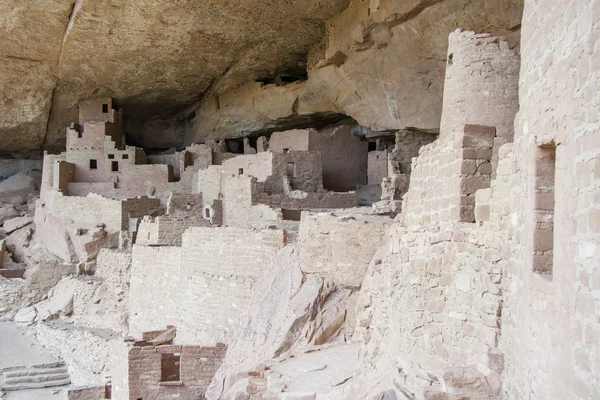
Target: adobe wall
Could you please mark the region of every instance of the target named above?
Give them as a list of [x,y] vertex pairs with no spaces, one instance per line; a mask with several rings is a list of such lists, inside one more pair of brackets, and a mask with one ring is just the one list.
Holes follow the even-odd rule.
[[461,124],[477,124],[493,126],[497,128],[497,136],[494,144],[492,161],[494,171],[496,167],[498,150],[501,145],[513,141],[514,131],[514,118],[519,108],[518,83],[520,58],[517,52],[509,48],[508,42],[505,38],[493,37],[489,34],[477,34],[473,32],[457,30],[449,35],[449,43],[444,86],[443,107],[440,130],[440,138],[453,131]]
[[199,170],[196,179],[196,183],[192,192],[202,194],[203,202],[206,204],[210,204],[215,200],[221,199],[221,179],[222,175],[221,170],[221,166],[215,165],[202,170]]
[[[225,355],[226,349],[224,345],[213,347],[170,345],[161,346],[133,347],[128,353],[129,367],[129,399],[159,400],[167,398],[177,398],[183,400],[196,400],[204,397],[204,393],[215,373],[220,366]],[[180,385],[169,385],[161,384],[161,358],[169,354],[178,354],[180,358]]]
[[133,259],[130,302],[130,334],[134,336],[168,325],[177,325],[176,343],[195,343],[210,345],[220,342],[227,343],[245,315],[254,283],[277,250],[285,245],[285,233],[280,230],[261,230],[228,227],[224,228],[190,228],[183,235],[182,247],[148,247],[135,245],[133,249]]
[[74,388],[68,391],[67,400],[103,400],[106,398],[105,395],[106,390],[105,386],[93,386],[95,387],[90,387]]
[[[598,85],[600,81],[598,35],[600,28],[600,9],[597,2],[567,2],[556,0],[541,0],[536,2],[526,1],[523,19],[521,47],[522,59],[519,89],[521,105],[515,126],[515,171],[520,173],[513,183],[511,196],[515,225],[511,232],[513,243],[513,261],[506,269],[507,279],[503,280],[504,300],[500,348],[506,356],[506,368],[502,387],[507,398],[552,399],[591,399],[600,397],[600,329],[598,322],[600,315],[600,277],[598,236],[600,232],[600,142],[598,115],[600,100]],[[536,200],[536,177],[545,169],[535,161],[543,150],[555,152],[555,164],[553,236],[534,241],[538,224],[536,211],[548,207]],[[534,250],[540,245],[553,247],[553,263],[550,274],[534,272]]]
[[395,146],[389,156],[390,163],[388,173],[389,177],[393,174],[410,174],[412,169],[412,159],[418,156],[421,148],[426,145],[431,143],[437,139],[438,135],[407,130],[401,130],[395,133]]
[[59,190],[63,195],[68,196],[69,194],[69,183],[73,181],[75,177],[75,170],[76,166],[72,164],[65,161],[58,161],[54,164],[53,183],[53,187]]
[[359,221],[354,218],[338,217],[330,213],[314,213],[302,212],[298,240],[303,245],[300,254],[300,268],[305,273],[316,274],[323,277],[332,279],[337,285],[354,288],[359,288],[368,266],[378,248],[383,245],[386,232],[386,226],[393,221],[388,219],[388,223]]

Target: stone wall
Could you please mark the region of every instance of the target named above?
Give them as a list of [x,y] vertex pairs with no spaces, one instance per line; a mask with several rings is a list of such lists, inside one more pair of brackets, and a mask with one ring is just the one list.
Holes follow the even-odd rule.
[[140,225],[136,239],[137,244],[148,246],[181,246],[183,233],[190,227],[207,227],[211,225],[209,220],[204,219],[202,215],[202,210],[199,210],[197,216],[173,216],[145,217]]
[[373,184],[377,184],[381,185],[382,179],[387,178],[388,176],[388,150],[382,151],[372,151],[368,153],[368,166],[367,170],[368,174],[367,184],[371,185]]
[[[507,357],[502,389],[507,398],[528,398],[534,400],[555,398],[592,399],[600,396],[599,354],[600,280],[598,236],[600,232],[600,143],[598,115],[600,100],[598,85],[600,81],[598,35],[600,27],[600,9],[596,2],[547,0],[525,2],[521,43],[522,60],[519,85],[520,110],[516,120],[513,170],[516,175],[512,181],[511,204],[515,224],[511,230],[512,244],[512,261],[505,270],[507,278],[503,280],[504,300],[500,348]],[[538,179],[547,167],[535,161],[543,151],[554,153],[554,181],[546,181],[547,193],[554,193],[554,199],[540,201]],[[543,271],[536,270],[536,257],[540,239],[549,245],[553,260]],[[554,226],[551,238],[540,238],[537,234],[540,208],[547,210],[546,221]]]
[[370,262],[378,248],[383,245],[386,228],[386,223],[358,221],[354,218],[348,217],[337,217],[329,213],[310,213],[304,212],[301,219],[298,240],[303,245],[300,254],[300,269],[305,273],[315,274],[324,278],[331,278],[336,285],[346,287],[359,288]]
[[474,210],[475,202],[475,192],[479,189],[489,187],[491,179],[491,166],[490,162],[495,132],[495,128],[476,125],[464,125],[451,135],[447,134],[433,143],[422,148],[419,157],[414,160],[411,176],[409,190],[404,199],[403,209],[407,212],[403,213],[403,221],[408,225],[434,222],[456,221],[467,222],[475,222]]
[[[158,400],[168,398],[177,398],[183,400],[194,400],[202,398],[209,384],[225,356],[226,348],[223,344],[215,347],[207,347],[183,345],[165,345],[161,346],[133,347],[128,353],[129,365],[129,399]],[[175,354],[179,358],[179,362],[175,362],[179,370],[180,379],[176,382],[169,382],[164,380],[161,372],[165,369],[161,367],[164,359]]]
[[183,250],[179,247],[149,247],[134,244],[132,254],[131,286],[130,297],[130,315],[129,319],[130,335],[140,338],[143,332],[152,330],[169,325],[177,325],[180,320],[180,308],[178,304],[182,290],[181,255]]
[[132,335],[139,336],[144,332],[168,325],[178,326],[177,343],[213,344],[220,341],[226,343],[246,313],[247,301],[251,295],[255,279],[259,277],[268,261],[285,242],[284,232],[279,230],[256,231],[256,229],[230,228],[190,228],[184,233],[182,247],[154,247],[134,246],[131,286],[131,304],[130,329]]
[[494,37],[490,34],[479,34],[458,30],[450,34],[444,87],[443,106],[440,131],[440,137],[452,132],[463,124],[480,124],[496,127],[497,133],[493,148],[492,167],[496,169],[498,148],[502,145],[513,141],[514,131],[514,118],[519,108],[518,82],[520,58],[517,52],[509,48],[509,42],[504,38]]

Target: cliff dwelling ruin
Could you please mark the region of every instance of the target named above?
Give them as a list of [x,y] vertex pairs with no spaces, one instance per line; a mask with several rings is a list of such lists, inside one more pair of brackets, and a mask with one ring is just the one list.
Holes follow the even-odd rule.
[[600,5],[597,0],[441,0],[169,1],[0,0],[0,399],[133,400],[597,400],[600,396]]

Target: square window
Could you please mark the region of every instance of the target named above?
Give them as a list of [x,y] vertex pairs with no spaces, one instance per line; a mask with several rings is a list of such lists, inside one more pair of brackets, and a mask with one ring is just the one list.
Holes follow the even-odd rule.
[[129,159],[129,154],[123,154],[122,157],[122,159]]
[[108,104],[103,104],[102,107],[102,112],[106,114],[106,112],[107,114],[109,110],[108,109]]
[[238,175],[242,175],[244,172],[243,168],[239,168],[238,171]]
[[283,153],[288,153],[289,152],[289,148],[284,148],[283,151]]
[[114,159],[115,157],[115,155],[113,154],[108,154],[108,159]]
[[93,159],[92,159],[89,161],[89,165],[90,169],[94,170],[97,169],[97,160]]
[[119,170],[119,165],[118,161],[112,161],[111,168],[112,172],[118,172]]

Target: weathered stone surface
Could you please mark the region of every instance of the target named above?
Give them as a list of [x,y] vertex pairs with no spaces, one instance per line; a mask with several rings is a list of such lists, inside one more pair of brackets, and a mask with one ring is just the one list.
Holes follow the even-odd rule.
[[[240,136],[252,132],[274,130],[305,124],[318,116],[326,118],[341,114],[349,115],[365,126],[378,130],[412,127],[430,131],[438,131],[448,32],[458,28],[507,34],[518,28],[523,0],[480,1],[464,4],[462,0],[361,1],[299,2],[272,5],[252,0],[234,3],[181,1],[177,3],[156,1],[140,4],[51,0],[45,0],[42,5],[30,6],[10,2],[4,6],[2,24],[6,32],[0,45],[0,64],[7,73],[2,74],[3,118],[0,129],[3,138],[13,137],[19,140],[3,140],[0,150],[19,150],[43,147],[57,149],[63,147],[64,127],[76,119],[76,103],[84,98],[110,96],[132,113],[127,127],[137,143],[162,148],[196,140],[203,135],[226,137]],[[232,90],[254,80],[277,82],[271,85],[245,92],[247,106],[242,106],[232,114],[229,99],[241,94]],[[287,78],[282,72],[301,78],[306,74],[306,55],[312,47],[308,60],[310,75],[308,82],[285,85]],[[198,121],[186,123],[196,110]],[[189,107],[202,98],[201,107]],[[253,97],[260,106],[253,111]],[[49,15],[39,10],[51,10]]]

